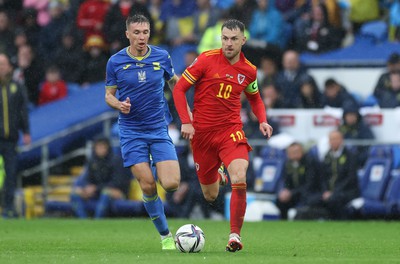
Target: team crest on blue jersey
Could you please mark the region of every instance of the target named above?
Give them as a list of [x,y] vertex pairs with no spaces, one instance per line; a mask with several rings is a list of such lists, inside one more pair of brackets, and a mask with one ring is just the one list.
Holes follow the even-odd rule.
[[146,82],[146,72],[144,71],[139,71],[138,74],[138,81],[141,82]]
[[239,75],[237,76],[239,84],[242,84],[245,79],[245,76],[241,74],[237,74]]

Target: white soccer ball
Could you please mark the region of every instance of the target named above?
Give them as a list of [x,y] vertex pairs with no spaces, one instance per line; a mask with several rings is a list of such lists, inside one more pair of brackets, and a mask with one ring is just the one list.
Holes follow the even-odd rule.
[[193,224],[188,224],[181,226],[177,231],[175,235],[175,240],[176,248],[180,251],[186,253],[195,253],[199,252],[204,248],[205,242],[205,237],[204,233],[201,228]]

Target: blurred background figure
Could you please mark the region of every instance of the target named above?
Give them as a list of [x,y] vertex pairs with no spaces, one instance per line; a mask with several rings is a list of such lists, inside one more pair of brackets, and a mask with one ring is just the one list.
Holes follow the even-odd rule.
[[23,136],[21,141],[25,144],[30,144],[31,140],[30,131],[28,111],[28,101],[24,85],[19,84],[11,79],[12,71],[12,66],[8,57],[5,53],[0,53],[0,82],[2,89],[2,93],[0,93],[0,155],[2,158],[5,175],[3,182],[2,194],[0,197],[3,217],[8,218],[17,217],[14,205],[14,196],[17,185],[17,174],[18,158],[16,148],[21,133]]
[[278,194],[277,205],[281,212],[281,219],[287,219],[287,213],[290,208],[295,208],[299,206],[303,206],[307,204],[309,198],[318,193],[320,184],[319,177],[319,166],[317,161],[310,156],[306,155],[302,145],[297,142],[295,142],[288,146],[286,150],[287,158],[284,169],[283,178],[284,185]]
[[[79,177],[73,189],[71,196],[71,201],[75,215],[80,218],[86,218],[92,214],[96,218],[101,218],[110,216],[110,207],[113,199],[124,199],[127,197],[132,177],[129,169],[123,167],[123,163],[121,157],[113,152],[108,138],[102,136],[98,136],[93,143],[93,150],[92,155],[86,163],[84,174]],[[90,210],[90,204],[94,204],[94,211]]]
[[42,105],[59,100],[66,97],[68,92],[66,83],[61,77],[60,69],[57,66],[53,65],[47,68],[45,75],[45,80],[40,86],[40,92],[39,96],[38,105]]

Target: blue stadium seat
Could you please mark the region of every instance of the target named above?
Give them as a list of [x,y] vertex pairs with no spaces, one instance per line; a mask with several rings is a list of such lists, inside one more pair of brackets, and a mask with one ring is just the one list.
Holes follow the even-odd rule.
[[388,198],[388,187],[393,167],[393,163],[392,146],[388,145],[383,145],[381,146],[372,146],[370,150],[369,156],[361,172],[361,177],[358,179],[361,181],[359,185],[361,190],[361,197],[355,199],[349,203],[349,215],[360,215],[364,217],[369,217],[386,216],[386,202]]
[[373,21],[365,23],[361,26],[360,33],[363,37],[364,36],[372,38],[375,43],[379,43],[384,41],[388,39],[388,27],[387,22],[386,22],[382,20],[375,20],[377,21]]
[[[387,216],[392,217],[400,217],[400,175],[395,175],[397,176],[393,177],[388,188],[387,195],[386,193],[385,200],[386,212]],[[399,171],[398,174],[400,174]]]
[[260,192],[275,194],[281,188],[282,182],[282,173],[285,163],[286,155],[284,150],[270,147],[264,147],[261,151],[261,157],[264,159],[259,169],[256,173],[255,185],[254,187],[255,191]]

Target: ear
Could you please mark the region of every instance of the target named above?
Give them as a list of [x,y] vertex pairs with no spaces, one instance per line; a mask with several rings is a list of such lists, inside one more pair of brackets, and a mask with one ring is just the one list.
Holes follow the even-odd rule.
[[129,34],[128,31],[125,31],[126,38],[129,39],[128,34]]

